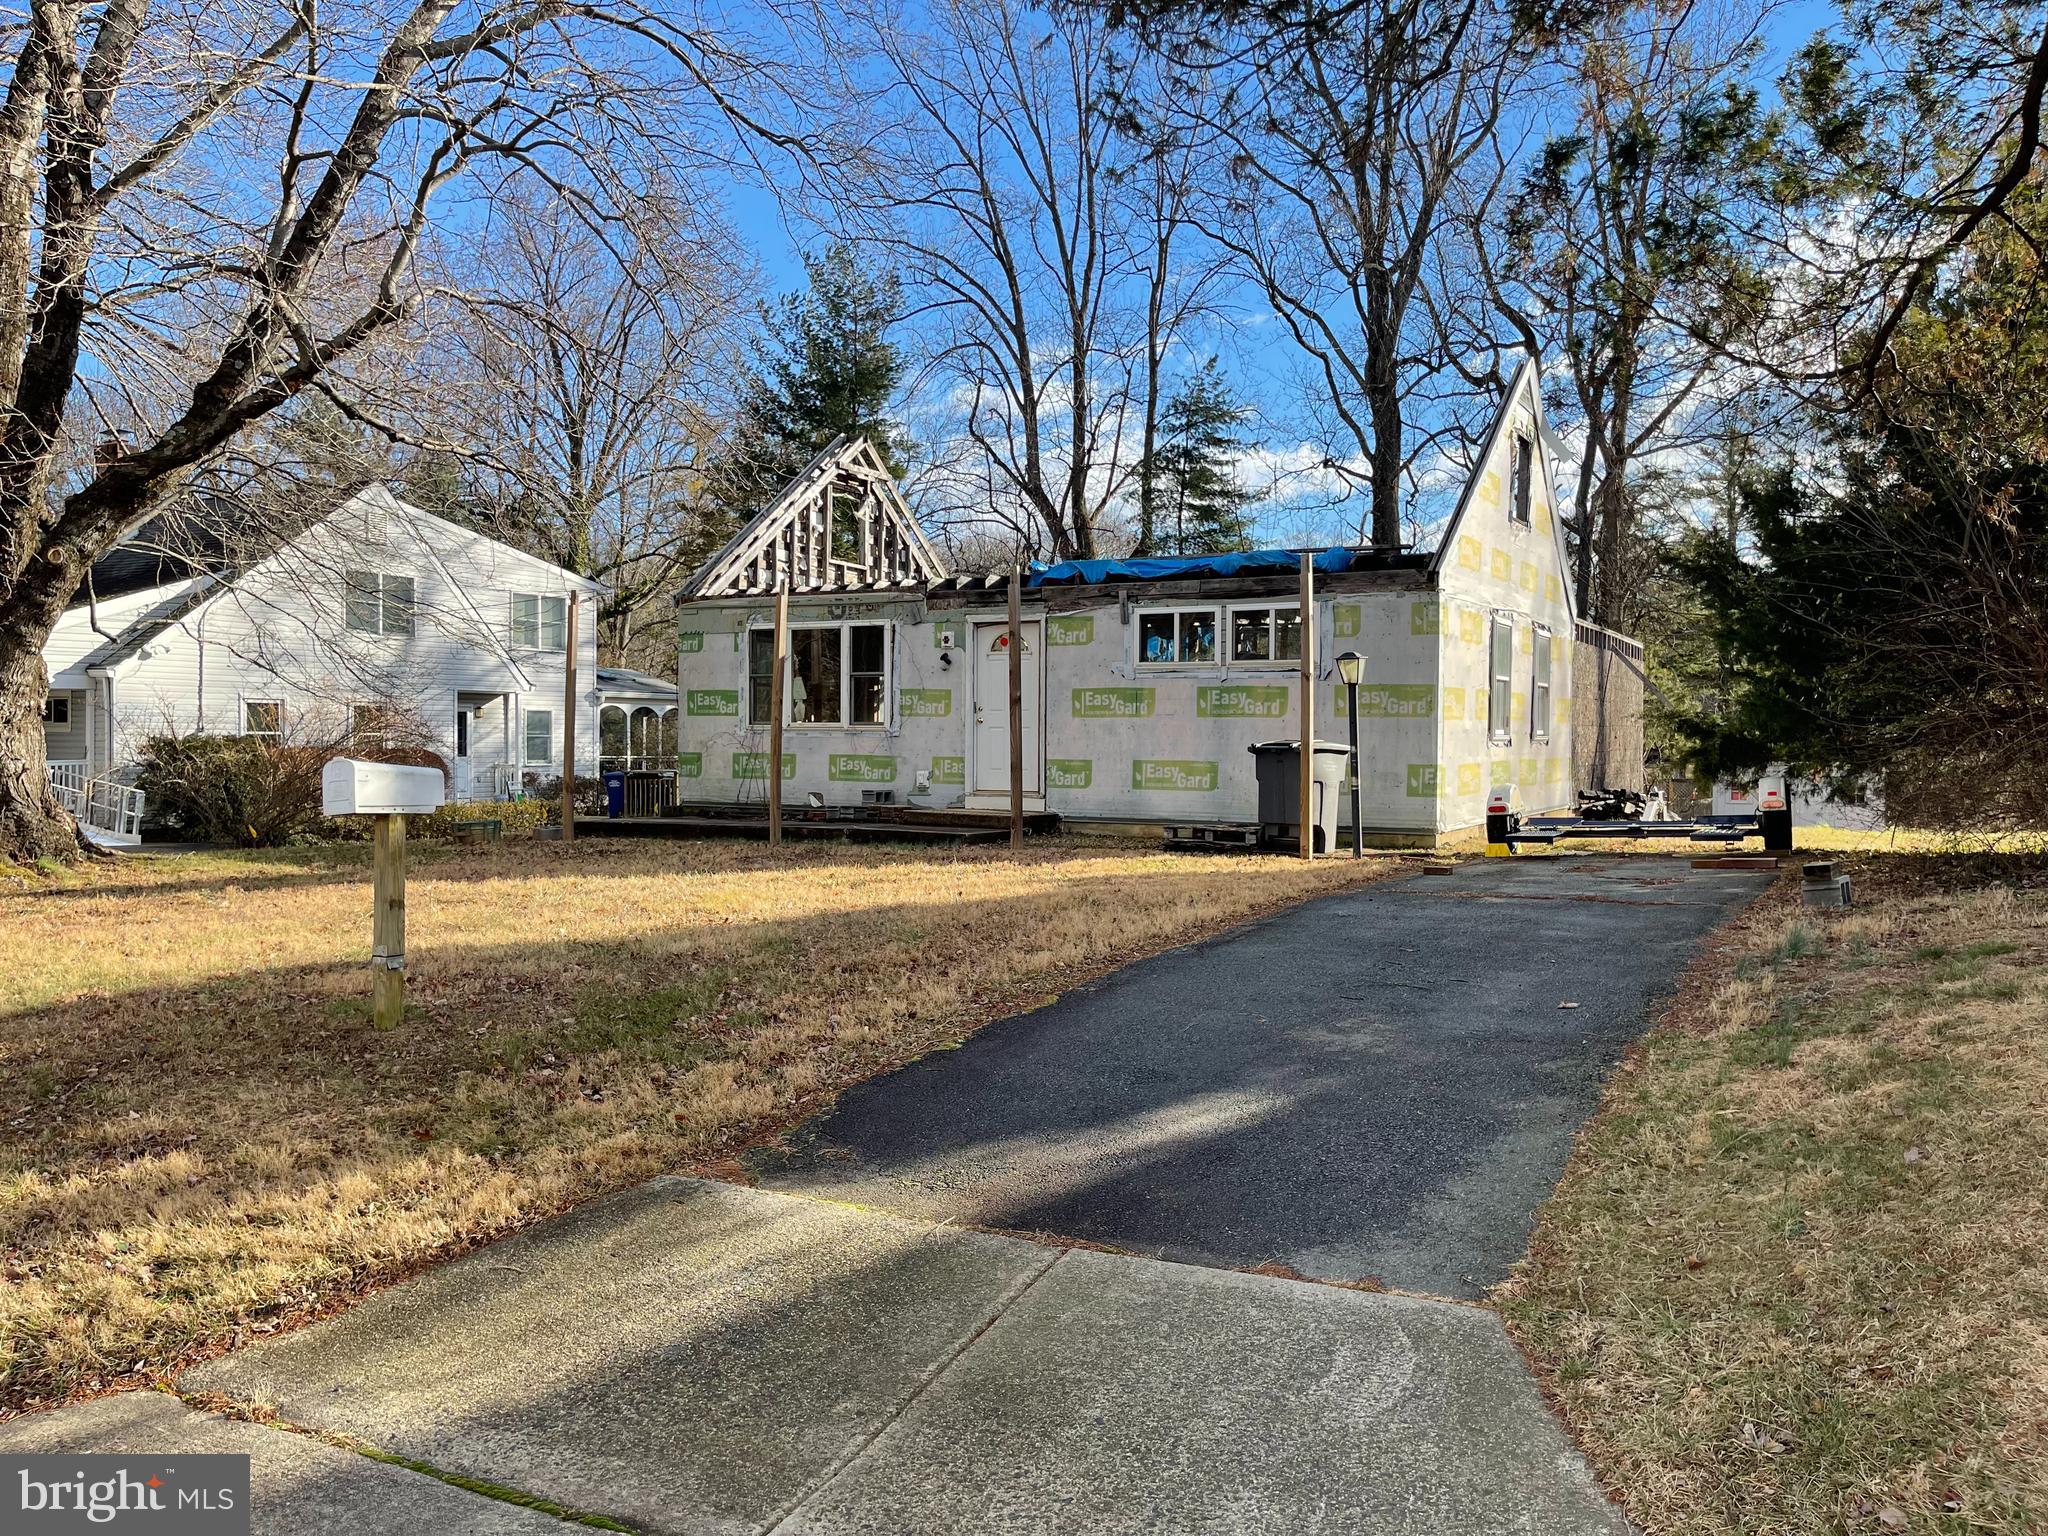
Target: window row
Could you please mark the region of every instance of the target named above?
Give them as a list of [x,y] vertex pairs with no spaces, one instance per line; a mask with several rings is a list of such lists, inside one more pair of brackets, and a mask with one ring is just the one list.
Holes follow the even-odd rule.
[[[364,634],[410,636],[415,630],[416,587],[412,576],[365,570],[344,571],[345,626],[350,631]],[[509,595],[506,630],[507,643],[513,649],[559,653],[567,650],[567,596],[555,594],[516,593]]]
[[[399,730],[397,714],[387,705],[363,703],[349,706],[349,743],[364,747],[388,747]],[[521,761],[528,764],[552,762],[555,754],[553,709],[528,708],[521,719]],[[285,743],[285,706],[281,700],[244,699],[242,735],[276,746]],[[673,760],[675,745],[675,709],[668,709],[665,720],[656,720],[650,729],[640,725],[639,716],[655,714],[652,710],[635,711],[634,755],[662,755]],[[457,712],[456,749],[458,757],[469,755],[468,718],[466,712]],[[619,714],[624,729],[623,712],[609,706],[600,716],[601,752],[610,750],[603,741],[607,715]],[[651,748],[639,744],[652,741]]]
[[[794,725],[884,725],[890,663],[888,625],[878,623],[791,624],[789,633],[790,649],[785,722]],[[774,631],[755,627],[748,634],[748,721],[755,726],[771,723],[774,662]]]
[[1214,664],[1219,661],[1219,644],[1230,662],[1251,664],[1299,661],[1302,652],[1299,604],[1246,607],[1197,607],[1141,610],[1138,615],[1138,664],[1157,667]]
[[[1496,613],[1492,618],[1489,638],[1490,678],[1488,719],[1490,739],[1498,744],[1512,742],[1514,732],[1513,709],[1513,684],[1514,620],[1511,614]],[[1547,740],[1552,729],[1553,632],[1543,625],[1535,625],[1532,633],[1528,728],[1532,740]]]

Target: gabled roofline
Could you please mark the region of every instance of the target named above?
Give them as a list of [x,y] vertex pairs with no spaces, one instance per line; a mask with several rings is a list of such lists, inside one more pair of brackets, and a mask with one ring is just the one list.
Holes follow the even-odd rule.
[[1551,531],[1568,615],[1576,622],[1578,616],[1557,492],[1557,463],[1563,456],[1563,445],[1549,425],[1543,407],[1538,359],[1525,353],[1502,397],[1452,516],[1447,523],[1428,567],[1434,576],[1440,573],[1476,494],[1477,488],[1526,382],[1535,431],[1535,443],[1543,471],[1543,482],[1549,490]]
[[[929,583],[946,579],[947,569],[917,523],[879,451],[868,438],[840,434],[779,491],[772,501],[687,579],[674,600],[677,604],[695,599],[728,595],[743,589],[739,579],[768,554],[796,518],[812,510],[816,497],[840,474],[852,475],[873,487],[884,515],[907,549],[911,576]],[[809,582],[793,591],[838,591],[859,583],[837,584]],[[871,571],[865,581],[871,585],[881,580]],[[833,563],[828,555],[825,563],[828,574]],[[759,590],[758,581],[747,585]]]

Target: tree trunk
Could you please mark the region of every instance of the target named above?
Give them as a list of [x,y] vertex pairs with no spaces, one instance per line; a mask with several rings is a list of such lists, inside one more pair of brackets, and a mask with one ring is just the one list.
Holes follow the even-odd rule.
[[0,860],[31,864],[43,859],[70,861],[80,856],[81,845],[75,822],[56,800],[48,781],[41,710],[47,691],[47,677],[40,651],[41,635],[27,636],[10,625],[0,642]]

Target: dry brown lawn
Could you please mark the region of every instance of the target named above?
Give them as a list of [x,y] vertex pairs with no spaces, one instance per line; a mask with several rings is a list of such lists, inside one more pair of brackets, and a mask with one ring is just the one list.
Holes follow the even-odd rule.
[[1539,1221],[1530,1261],[1502,1293],[1503,1312],[1596,1465],[1650,1535],[2036,1531],[2048,1524],[2048,883],[2038,859],[1859,860],[1860,906],[1850,913],[1801,912],[1795,877],[1739,922],[1618,1076]]
[[830,1095],[1131,958],[1384,872],[1390,861],[1231,860],[1072,842],[961,851],[591,842],[415,851],[409,889],[409,1018],[397,1031],[368,1024],[369,883],[362,849],[129,860],[67,876],[0,881],[0,1411],[152,1377],[195,1355],[289,1323],[427,1261],[656,1171],[712,1164],[820,1107]]

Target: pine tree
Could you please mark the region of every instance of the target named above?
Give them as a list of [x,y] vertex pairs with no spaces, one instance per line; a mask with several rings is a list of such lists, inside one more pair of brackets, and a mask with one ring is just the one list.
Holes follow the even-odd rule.
[[1234,462],[1252,445],[1239,434],[1251,411],[1233,395],[1213,357],[1168,402],[1161,421],[1157,448],[1139,467],[1141,482],[1149,489],[1156,525],[1137,553],[1191,555],[1245,550],[1252,547],[1252,510],[1260,498],[1237,479]]
[[888,409],[904,372],[903,359],[888,335],[901,307],[896,278],[868,269],[849,245],[834,244],[821,255],[805,256],[808,290],[787,296],[762,315],[763,335],[742,384],[735,418],[708,474],[709,501],[722,537],[762,509],[817,454],[841,434],[869,437],[899,476],[912,445]]

